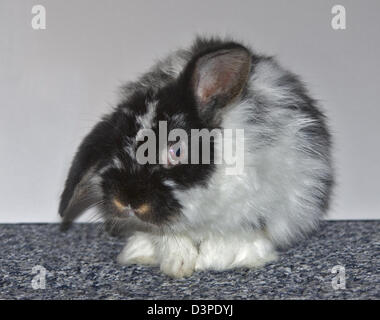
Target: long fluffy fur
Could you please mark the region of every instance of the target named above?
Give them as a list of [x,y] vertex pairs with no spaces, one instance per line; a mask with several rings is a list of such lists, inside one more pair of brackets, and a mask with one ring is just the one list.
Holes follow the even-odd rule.
[[[275,247],[286,245],[315,229],[328,208],[333,184],[333,174],[331,156],[331,140],[324,115],[297,76],[281,67],[274,58],[252,54],[252,67],[247,84],[241,97],[230,106],[221,115],[220,127],[227,129],[244,129],[245,145],[245,166],[243,175],[225,175],[225,165],[215,166],[204,183],[181,189],[174,180],[166,179],[163,184],[173,194],[181,209],[181,218],[161,228],[137,233],[130,237],[127,245],[117,260],[122,263],[137,263],[158,264],[165,273],[177,277],[189,275],[195,270],[212,269],[220,270],[238,267],[256,267],[276,258]],[[221,46],[229,41],[198,38],[190,49],[175,51],[162,61],[158,61],[154,67],[137,81],[126,85],[123,89],[123,98],[125,102],[138,91],[145,92],[149,95],[160,90],[179,77],[191,59],[209,47]],[[154,117],[156,101],[147,103],[149,107],[136,117],[136,124],[147,128]],[[100,172],[123,166],[120,155],[113,158],[112,164],[106,163],[99,167]],[[132,114],[128,104],[121,103],[117,110],[126,114]],[[140,223],[131,219],[131,223]],[[124,151],[131,153],[131,148]]]

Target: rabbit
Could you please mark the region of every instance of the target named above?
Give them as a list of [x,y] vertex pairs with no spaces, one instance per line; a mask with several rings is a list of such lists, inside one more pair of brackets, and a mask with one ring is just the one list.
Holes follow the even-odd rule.
[[[191,276],[194,271],[213,270],[227,270],[235,268],[258,268],[277,259],[279,250],[295,243],[316,229],[328,210],[334,183],[333,166],[331,152],[332,143],[326,117],[299,77],[285,69],[272,57],[256,53],[247,45],[232,39],[198,36],[189,48],[173,51],[164,59],[157,61],[153,67],[136,81],[128,83],[123,87],[120,102],[110,114],[104,116],[83,140],[72,162],[61,198],[59,209],[63,226],[68,227],[73,220],[90,207],[96,207],[106,222],[127,231],[127,243],[116,260],[123,265],[140,264],[159,267],[164,274],[177,278]],[[229,165],[216,156],[224,141],[224,134],[213,137],[204,154],[210,154],[210,162],[194,164],[183,159],[182,154],[203,154],[201,146],[194,149],[177,139],[174,144],[169,141],[166,148],[157,148],[153,154],[156,161],[141,163],[137,157],[137,151],[148,139],[141,139],[141,131],[148,130],[159,136],[159,123],[166,123],[168,130],[181,129],[192,137],[192,129],[244,130],[243,140],[231,142],[233,149],[244,145],[244,165],[241,173],[226,174]],[[165,133],[160,138],[168,138]]]

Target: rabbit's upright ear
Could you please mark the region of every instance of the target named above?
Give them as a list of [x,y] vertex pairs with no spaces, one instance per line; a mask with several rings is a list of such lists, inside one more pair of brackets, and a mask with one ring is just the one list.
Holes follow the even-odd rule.
[[220,49],[200,56],[196,61],[193,68],[191,79],[191,83],[192,91],[199,109],[201,116],[206,116],[211,113],[219,110],[231,102],[241,94],[247,82],[251,67],[251,53],[245,48],[238,45],[234,47],[226,49]]
[[95,126],[91,132],[85,137],[78,150],[71,165],[68,176],[65,183],[65,187],[61,197],[59,208],[59,213],[62,218],[62,228],[67,228],[73,220],[87,209],[95,205],[101,201],[103,197],[101,187],[99,183],[100,178],[97,173],[97,165],[111,152],[112,142],[112,127],[105,119]]

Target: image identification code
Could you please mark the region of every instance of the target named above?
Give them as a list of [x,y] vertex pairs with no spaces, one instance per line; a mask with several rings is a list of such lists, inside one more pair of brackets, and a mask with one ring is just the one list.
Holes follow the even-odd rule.
[[178,306],[159,306],[155,303],[154,306],[148,307],[147,314],[150,315],[172,315],[177,318],[181,313],[189,313],[193,315],[218,315],[233,316],[233,308],[232,304],[230,305],[212,304],[208,305],[202,304],[197,305],[192,303],[191,308],[182,307]]

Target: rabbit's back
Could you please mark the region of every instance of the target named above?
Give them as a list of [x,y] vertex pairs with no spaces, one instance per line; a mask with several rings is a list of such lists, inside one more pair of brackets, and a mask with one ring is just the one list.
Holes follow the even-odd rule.
[[324,115],[297,76],[284,69],[271,57],[255,58],[247,92],[242,100],[223,115],[222,129],[244,129],[244,172],[240,175],[225,175],[226,165],[218,165],[207,186],[198,186],[189,190],[175,192],[183,207],[183,212],[187,219],[186,224],[176,225],[179,230],[185,229],[200,237],[211,232],[225,233],[252,228],[265,229],[271,239],[279,245],[286,244],[315,228],[328,209],[333,183],[333,173],[331,157],[331,140]]

